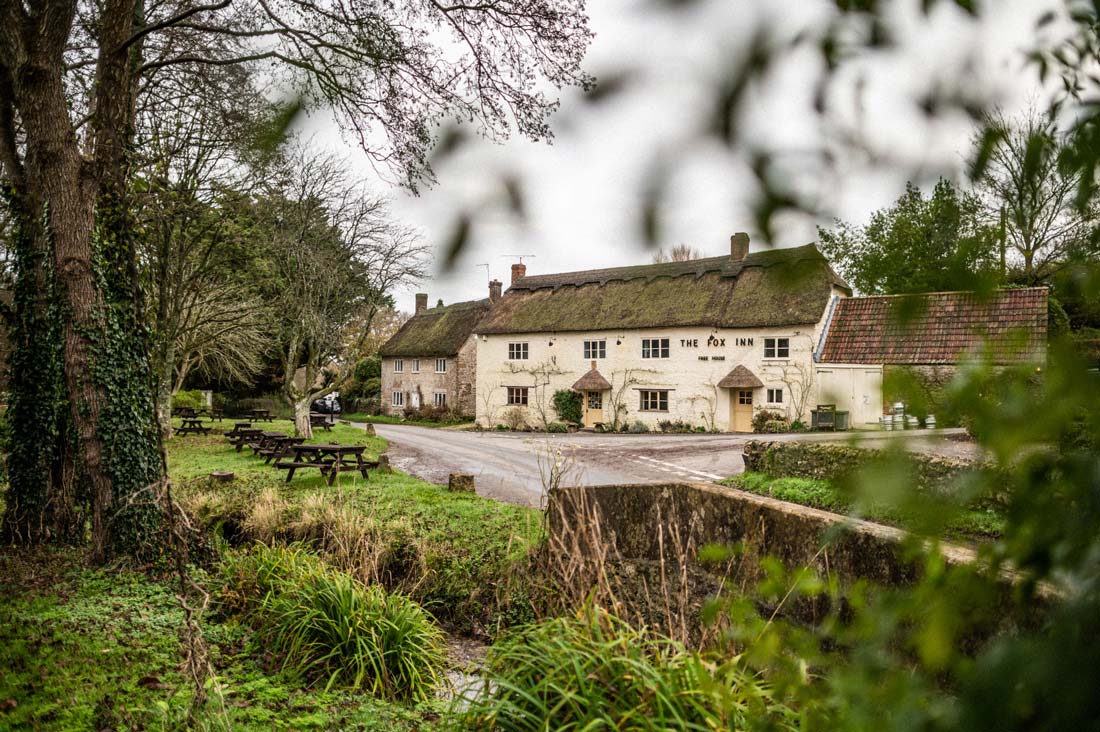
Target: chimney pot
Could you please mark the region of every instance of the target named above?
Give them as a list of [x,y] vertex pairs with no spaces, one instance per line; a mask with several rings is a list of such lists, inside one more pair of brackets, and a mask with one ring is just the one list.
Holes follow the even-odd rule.
[[526,275],[526,265],[522,263],[511,264],[511,284],[515,284],[516,281]]
[[731,236],[730,240],[731,250],[731,259],[734,261],[741,261],[746,257],[749,251],[749,235],[744,232],[737,232]]
[[494,304],[500,300],[502,295],[502,283],[498,280],[493,279],[489,284],[489,299],[491,304]]
[[421,314],[427,307],[428,293],[417,293],[415,296],[415,314]]

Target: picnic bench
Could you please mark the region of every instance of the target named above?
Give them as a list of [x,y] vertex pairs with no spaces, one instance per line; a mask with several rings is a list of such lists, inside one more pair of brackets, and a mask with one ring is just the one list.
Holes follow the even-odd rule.
[[229,435],[229,440],[236,448],[236,452],[241,452],[245,445],[260,438],[264,431],[257,428],[245,428],[237,431],[236,433]]
[[209,434],[210,428],[203,425],[201,418],[193,416],[182,418],[182,426],[176,430],[176,434],[181,436],[189,434]]
[[304,437],[284,436],[269,438],[264,447],[257,451],[257,454],[265,457],[265,463],[270,463],[273,459],[277,459],[281,458],[289,452],[289,448],[295,445],[300,445],[306,441]]
[[310,421],[311,427],[315,428],[319,427],[324,429],[326,431],[331,431],[333,423],[332,422],[327,415],[319,413],[310,413]]
[[271,448],[275,439],[281,437],[287,436],[285,433],[276,431],[261,431],[260,435],[255,439],[247,443],[249,447],[253,450],[253,454],[260,455],[262,450]]
[[228,437],[231,437],[239,433],[240,430],[244,429],[248,429],[252,428],[252,422],[236,422],[231,430],[224,432],[223,434]]
[[368,476],[368,469],[379,467],[377,461],[368,461],[363,458],[364,446],[329,444],[299,444],[290,446],[288,453],[274,463],[274,468],[288,470],[286,482],[290,482],[298,468],[318,468],[327,479],[327,485],[333,485],[338,473],[349,471],[359,471],[365,480]]
[[253,421],[273,421],[273,418],[269,409],[252,409],[250,411]]

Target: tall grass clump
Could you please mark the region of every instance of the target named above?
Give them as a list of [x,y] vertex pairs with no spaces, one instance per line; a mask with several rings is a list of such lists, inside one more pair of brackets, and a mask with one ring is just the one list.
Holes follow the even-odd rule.
[[601,730],[633,731],[746,729],[797,730],[799,718],[789,706],[773,698],[769,686],[735,659],[708,658],[666,638],[637,630],[601,609],[588,607],[572,618],[554,618],[516,631],[492,647],[487,662],[485,684],[471,697],[458,700],[454,728],[474,731],[513,732]]
[[270,547],[258,545],[247,551],[227,556],[215,597],[223,615],[237,617],[257,631],[257,642],[283,660],[283,670],[325,685],[326,690],[338,686],[362,690],[387,699],[417,702],[430,699],[441,680],[446,659],[443,637],[431,616],[407,596],[389,593],[380,586],[362,584],[350,575],[326,566],[317,556],[300,547]]

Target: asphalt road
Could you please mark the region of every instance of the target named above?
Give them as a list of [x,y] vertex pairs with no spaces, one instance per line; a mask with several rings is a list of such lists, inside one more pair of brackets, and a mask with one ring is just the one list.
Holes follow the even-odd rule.
[[[400,425],[374,425],[378,434],[390,441],[389,457],[396,468],[432,483],[445,484],[450,473],[474,474],[478,494],[519,505],[539,506],[543,496],[544,477],[555,460],[568,465],[563,484],[589,484],[659,483],[682,480],[715,481],[743,471],[742,447],[750,435],[648,435],[576,433],[559,435],[446,430]],[[943,430],[934,432],[893,433],[780,435],[770,437],[778,440],[839,441],[857,439],[867,447],[882,446],[888,440],[904,439],[908,449],[964,456],[974,451],[970,443],[949,439],[962,431]]]

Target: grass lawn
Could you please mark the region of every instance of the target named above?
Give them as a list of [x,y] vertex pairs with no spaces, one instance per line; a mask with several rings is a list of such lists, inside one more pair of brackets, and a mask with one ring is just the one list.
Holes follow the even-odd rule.
[[[298,542],[348,572],[411,596],[452,631],[488,633],[531,618],[531,554],[543,536],[540,512],[446,490],[400,473],[341,474],[335,487],[326,486],[318,471],[306,471],[286,485],[284,472],[266,465],[247,448],[238,453],[219,432],[204,436],[173,437],[167,447],[176,496],[215,537],[222,557],[261,538],[274,543]],[[171,576],[158,569],[87,568],[80,550],[43,549],[32,552],[5,548],[0,556],[0,729],[57,730],[182,729],[191,691],[179,669],[183,656],[177,636],[184,621]],[[201,620],[225,706],[215,705],[203,729],[265,730],[348,729],[394,732],[435,729],[446,720],[446,703],[439,699],[418,706],[382,701],[365,693],[336,689],[329,691],[280,672],[280,660],[256,645],[248,628],[207,613]],[[344,424],[319,433],[313,441],[366,445],[371,458],[385,449],[386,441]],[[236,480],[217,484],[207,477],[214,470],[233,470]],[[291,431],[290,421],[265,424],[272,430]],[[205,581],[204,570],[195,569],[198,580]]]
[[[748,472],[720,481],[724,485],[790,502],[843,514],[849,513],[856,505],[854,497],[840,490],[830,482],[825,480],[791,477],[776,478],[762,473]],[[994,538],[1000,535],[1005,518],[994,511],[977,509],[959,509],[948,515],[942,527],[944,533],[948,538],[969,540]],[[912,529],[917,521],[928,517],[909,514],[903,507],[880,505],[860,506],[860,517],[901,528]]]
[[437,422],[413,420],[408,420],[401,416],[381,415],[372,415],[356,413],[340,414],[340,419],[356,422],[361,422],[379,424],[400,424],[436,428],[475,424],[471,418],[457,421]]
[[[182,624],[182,611],[173,596],[169,579],[123,569],[94,570],[84,567],[79,551],[40,550],[32,553],[6,549],[0,551],[0,702],[0,728],[15,730],[82,730],[183,729],[184,711],[192,693],[179,669],[182,657],[177,634]],[[224,716],[219,719],[218,704],[210,705],[209,728],[241,731],[363,729],[391,732],[431,729],[444,704],[437,702],[415,708],[379,701],[367,695],[336,691],[327,693],[279,675],[272,659],[256,654],[248,646],[246,630],[234,624],[222,624],[208,619],[202,624],[224,700]]]

